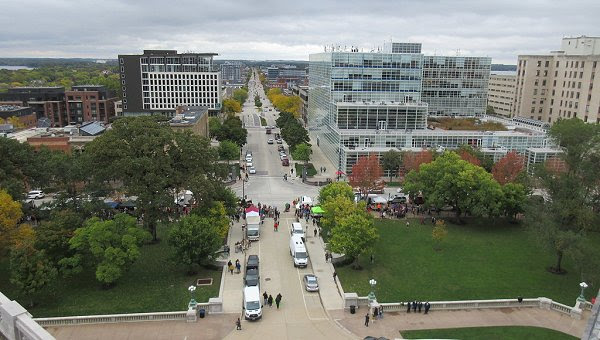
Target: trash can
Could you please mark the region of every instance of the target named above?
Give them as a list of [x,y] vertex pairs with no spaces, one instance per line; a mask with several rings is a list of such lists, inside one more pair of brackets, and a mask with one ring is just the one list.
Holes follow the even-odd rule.
[[199,309],[198,311],[198,315],[200,318],[204,318],[206,313],[205,309]]
[[355,305],[351,305],[350,308],[350,312],[351,314],[355,314],[356,312],[356,307]]

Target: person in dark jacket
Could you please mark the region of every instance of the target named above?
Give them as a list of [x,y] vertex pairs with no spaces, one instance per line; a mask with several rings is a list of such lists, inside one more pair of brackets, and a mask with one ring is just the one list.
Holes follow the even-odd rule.
[[269,295],[268,298],[268,304],[271,309],[273,304],[273,299],[272,295]]
[[365,326],[367,327],[369,326],[369,322],[370,318],[368,311],[367,314],[365,316]]
[[418,311],[420,314],[423,306],[423,303],[422,302],[418,302]]
[[268,303],[268,296],[269,296],[266,291],[263,294],[264,301],[264,305],[267,305]]
[[412,302],[412,306],[413,312],[416,312],[417,308],[417,302],[416,300]]
[[411,302],[407,302],[407,313],[410,313],[411,307]]
[[276,295],[275,301],[277,309],[279,309],[280,304],[282,297],[282,296],[279,292],[277,296]]
[[424,314],[428,314],[428,312],[430,308],[430,304],[431,303],[427,302],[424,304],[425,312]]
[[239,317],[238,316],[236,323],[236,330],[240,330],[242,329],[241,326],[241,321]]

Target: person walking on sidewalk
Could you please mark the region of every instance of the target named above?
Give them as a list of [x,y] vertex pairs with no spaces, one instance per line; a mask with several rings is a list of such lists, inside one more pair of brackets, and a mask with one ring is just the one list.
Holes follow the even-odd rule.
[[273,299],[272,295],[269,295],[268,297],[268,301],[267,301],[270,308],[272,308],[273,303]]
[[425,310],[424,314],[428,314],[428,312],[430,308],[430,303],[428,302],[427,301],[424,305]]
[[236,272],[239,274],[241,271],[241,265],[239,259],[236,259],[235,268],[236,266]]
[[334,283],[338,284],[337,283],[337,279],[336,281],[337,273],[335,270],[333,273],[333,277]]
[[317,229],[315,226],[313,233],[314,237],[317,237]]
[[281,302],[282,296],[279,292],[275,299],[277,309],[279,309],[279,308]]
[[369,325],[370,316],[368,312],[367,313],[365,316],[365,326],[368,327]]
[[242,330],[241,325],[241,321],[239,317],[238,316],[236,323],[236,330]]
[[263,294],[264,301],[264,305],[267,305],[268,303],[268,296],[269,296],[266,291]]

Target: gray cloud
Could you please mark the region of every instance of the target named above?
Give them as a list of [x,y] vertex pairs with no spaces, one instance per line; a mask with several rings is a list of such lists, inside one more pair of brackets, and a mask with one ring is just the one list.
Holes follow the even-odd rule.
[[515,63],[518,54],[546,53],[559,47],[561,36],[598,35],[598,27],[595,23],[595,14],[600,13],[600,1],[590,0],[558,1],[554,0],[504,1],[458,0],[387,0],[358,1],[354,0],[251,1],[161,0],[109,0],[101,1],[79,0],[9,0],[3,3],[0,13],[0,57],[91,57],[114,58],[121,53],[138,53],[145,48],[164,48],[195,51],[207,51],[219,53],[221,59],[308,59],[308,54],[322,51],[325,44],[352,45],[369,50],[388,40],[422,42],[425,53],[475,55],[490,56],[498,63]]

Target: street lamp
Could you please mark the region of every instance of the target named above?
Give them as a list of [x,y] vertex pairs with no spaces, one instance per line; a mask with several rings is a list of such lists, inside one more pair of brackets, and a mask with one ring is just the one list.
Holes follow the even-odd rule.
[[195,308],[197,304],[197,303],[194,297],[194,293],[196,289],[196,286],[192,285],[188,287],[188,291],[189,290],[191,295],[191,299],[188,305],[188,309],[191,308]]
[[581,287],[581,291],[580,296],[576,299],[579,301],[586,301],[585,297],[584,296],[584,291],[588,286],[588,284],[584,282],[582,282],[578,285]]
[[369,302],[372,302],[376,300],[376,297],[374,291],[375,291],[375,287],[377,283],[375,279],[371,279],[370,278],[369,283],[371,287],[371,290],[369,294],[368,295]]

